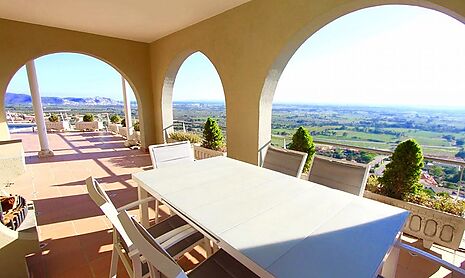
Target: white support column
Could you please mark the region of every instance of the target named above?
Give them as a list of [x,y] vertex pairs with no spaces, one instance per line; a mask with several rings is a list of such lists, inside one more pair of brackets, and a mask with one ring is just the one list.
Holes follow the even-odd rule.
[[128,97],[127,98],[126,83],[125,77],[121,76],[122,80],[123,101],[124,101],[125,122],[127,131],[127,139],[125,143],[126,146],[132,146],[137,144],[134,139],[133,129],[132,124],[132,118],[130,101]]
[[26,63],[26,67],[28,78],[31,95],[33,107],[39,140],[41,149],[38,153],[38,157],[48,157],[54,155],[53,151],[49,148],[48,140],[43,111],[37,78],[34,60],[32,60]]

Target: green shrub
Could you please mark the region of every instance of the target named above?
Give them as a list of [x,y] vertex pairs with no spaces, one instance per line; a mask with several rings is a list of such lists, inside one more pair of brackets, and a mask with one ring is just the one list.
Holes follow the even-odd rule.
[[58,116],[56,115],[58,114],[50,114],[52,115],[48,118],[49,122],[58,122],[59,120]]
[[110,118],[110,122],[114,124],[117,124],[121,122],[121,117],[118,115],[112,115]]
[[425,206],[436,210],[453,214],[462,217],[465,211],[465,201],[460,200],[456,200],[446,194],[441,194],[441,193],[431,196],[430,193],[425,190],[421,190],[415,194],[413,193],[407,194],[405,197],[405,201]]
[[455,156],[455,157],[464,159],[465,161],[465,150],[463,147]]
[[381,191],[383,195],[402,200],[408,194],[414,194],[420,191],[423,187],[419,182],[422,168],[424,164],[422,152],[420,145],[413,139],[408,139],[397,146],[391,158],[391,162],[387,164],[383,176],[379,180],[382,185]]
[[86,122],[93,122],[94,120],[94,115],[90,113],[88,113],[83,116],[83,121]]
[[203,137],[203,141],[202,146],[213,150],[220,150],[223,148],[224,144],[224,138],[221,130],[218,124],[215,119],[208,118],[204,126]]
[[140,131],[140,125],[139,121],[136,121],[133,125],[134,131]]
[[184,132],[178,131],[179,132],[174,132],[169,135],[170,138],[179,141],[188,141],[191,143],[201,143],[202,141],[201,135],[200,137],[199,135],[192,133],[188,132]]
[[374,175],[370,175],[367,180],[366,186],[366,190],[367,190],[374,193],[380,193],[380,184],[378,180],[378,177]]
[[301,126],[297,130],[293,136],[292,139],[291,143],[289,145],[289,149],[307,153],[308,154],[306,162],[303,171],[308,173],[312,159],[315,152],[315,147],[313,141],[313,139],[308,130]]

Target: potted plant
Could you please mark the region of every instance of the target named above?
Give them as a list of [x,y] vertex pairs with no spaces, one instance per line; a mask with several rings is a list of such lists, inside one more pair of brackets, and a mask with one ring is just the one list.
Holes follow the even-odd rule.
[[169,139],[171,142],[182,141],[189,141],[191,144],[199,146],[202,142],[202,137],[194,133],[188,132],[178,131],[176,132],[170,133],[169,138]]
[[121,126],[120,124],[121,120],[120,116],[119,116],[115,114],[110,117],[110,122],[108,126],[108,131],[112,132],[113,134],[117,134],[119,133],[119,129]]
[[421,172],[423,165],[423,157],[421,148],[417,142],[413,139],[409,139],[399,144],[392,155],[391,162],[387,164],[383,176],[378,179],[371,177],[368,182],[365,197],[402,208],[410,211],[411,213],[404,228],[404,232],[414,236],[423,240],[423,245],[428,249],[434,243],[457,250],[462,239],[465,228],[465,219],[462,217],[465,210],[465,201],[455,200],[446,194],[434,194],[434,192],[427,190],[419,183]]
[[128,134],[127,131],[125,118],[124,117],[121,121],[121,126],[118,131],[119,134],[125,138],[127,138]]
[[76,128],[77,130],[86,131],[97,131],[103,128],[103,124],[102,123],[98,121],[94,121],[94,115],[90,113],[86,113],[83,117],[83,120],[76,123]]
[[[218,156],[226,156],[225,148],[224,139],[221,129],[218,124],[217,121],[211,118],[208,118],[204,126],[203,134],[203,138],[201,146],[195,145],[194,143],[194,154],[196,159],[203,159]],[[194,140],[196,138],[190,138]]]
[[71,129],[68,121],[60,121],[58,115],[53,113],[54,114],[51,114],[47,121],[45,123],[47,131],[63,131]]
[[138,143],[140,143],[141,142],[140,137],[140,125],[139,121],[135,121],[134,125],[133,123],[134,133],[135,137]]

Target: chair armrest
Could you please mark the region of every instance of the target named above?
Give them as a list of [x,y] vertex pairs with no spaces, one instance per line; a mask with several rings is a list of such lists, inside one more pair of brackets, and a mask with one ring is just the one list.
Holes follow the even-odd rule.
[[152,201],[156,200],[156,198],[152,196],[144,199],[135,201],[125,205],[118,208],[117,209],[118,212],[122,212],[121,211],[130,209],[135,207],[141,204],[143,204]]

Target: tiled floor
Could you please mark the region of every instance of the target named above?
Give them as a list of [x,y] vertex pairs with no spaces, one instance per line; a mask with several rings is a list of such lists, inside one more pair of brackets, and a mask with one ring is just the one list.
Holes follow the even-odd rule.
[[[136,200],[138,194],[130,174],[151,167],[150,156],[139,150],[133,150],[123,147],[123,138],[106,133],[91,133],[79,133],[49,134],[49,143],[55,154],[53,158],[37,159],[38,143],[37,135],[29,133],[14,133],[11,137],[22,139],[26,154],[27,172],[16,179],[11,191],[34,201],[37,213],[38,228],[42,249],[41,254],[35,254],[27,260],[33,277],[108,277],[112,238],[110,222],[101,214],[99,209],[88,196],[84,180],[91,175],[99,180],[117,206]],[[188,267],[202,259],[200,248],[194,255],[188,255],[182,259],[184,267]],[[120,265],[118,277],[127,277],[124,268]]]
[[[93,176],[99,180],[118,207],[137,199],[135,184],[131,179],[131,174],[151,167],[149,155],[137,150],[133,150],[123,147],[123,138],[106,133],[92,133],[49,134],[49,143],[55,154],[52,158],[40,159],[36,157],[39,147],[37,135],[29,133],[15,133],[11,137],[22,139],[26,154],[27,172],[16,179],[11,191],[34,201],[38,215],[39,235],[42,246],[41,253],[28,257],[28,264],[33,277],[108,277],[111,248],[111,225],[88,196],[83,181],[89,176]],[[449,271],[402,250],[397,270],[397,277],[407,278],[424,277],[459,277],[450,275]],[[465,253],[455,252],[435,245],[429,252],[459,266],[464,265]],[[186,270],[202,260],[204,252],[200,247],[181,258],[181,264]],[[120,264],[118,277],[127,277],[124,268]],[[405,238],[417,247],[421,247],[421,242]]]

